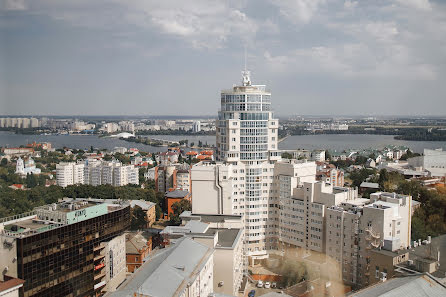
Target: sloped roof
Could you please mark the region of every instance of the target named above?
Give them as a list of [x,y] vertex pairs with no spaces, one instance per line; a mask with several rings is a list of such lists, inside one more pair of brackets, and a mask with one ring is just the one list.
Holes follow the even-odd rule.
[[355,293],[348,295],[353,297],[375,297],[379,296],[388,297],[398,296],[425,297],[439,297],[446,296],[446,287],[432,277],[428,274],[399,277],[393,278],[384,282],[379,283],[363,289]]
[[139,233],[131,232],[127,233],[126,234],[126,253],[129,254],[139,254],[142,249],[147,246],[147,242],[146,238]]
[[188,191],[180,190],[176,190],[168,192],[165,193],[165,197],[170,198],[183,198],[189,194],[189,192]]
[[137,270],[129,281],[125,283],[116,291],[111,294],[111,296],[132,296],[135,292],[153,297],[170,297],[177,296],[178,290],[182,288],[196,277],[195,272],[205,265],[207,261],[214,251],[212,249],[187,237],[180,239],[172,246],[154,257],[147,262]]

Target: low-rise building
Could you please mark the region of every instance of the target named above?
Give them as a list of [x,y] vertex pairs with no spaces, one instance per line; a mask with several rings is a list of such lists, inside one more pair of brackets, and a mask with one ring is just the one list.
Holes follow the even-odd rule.
[[191,196],[190,192],[181,190],[175,190],[173,191],[169,191],[165,193],[165,202],[167,215],[170,217],[170,215],[174,213],[173,212],[172,205],[177,202],[179,202],[182,200],[186,200],[191,201]]
[[171,297],[206,296],[213,292],[214,274],[213,267],[214,269],[214,250],[206,245],[194,240],[189,237],[184,237],[168,247],[160,251],[157,256],[150,260],[145,262],[137,271],[120,286],[118,290],[106,296],[117,297],[132,296]]
[[151,250],[152,246],[151,239],[147,240],[142,234],[142,232],[127,232],[125,235],[125,243],[126,259],[127,271],[132,273],[136,270],[143,264],[143,260],[148,256]]

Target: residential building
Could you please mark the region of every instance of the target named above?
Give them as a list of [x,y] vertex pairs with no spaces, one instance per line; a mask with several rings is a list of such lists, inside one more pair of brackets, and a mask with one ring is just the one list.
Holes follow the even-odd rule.
[[313,150],[311,154],[311,160],[318,162],[322,162],[325,161],[325,150]]
[[[25,282],[23,286],[23,296],[93,296],[101,293],[106,285],[106,263],[104,259],[106,243],[120,235],[129,227],[130,217],[130,206],[126,204],[109,205],[102,203],[92,203],[80,199],[74,201],[48,205],[36,208],[32,212],[12,217],[2,219],[0,223],[0,238],[3,244],[0,248],[0,269],[10,277],[23,279]],[[113,246],[109,246],[109,250],[113,250]]]
[[65,187],[69,185],[84,184],[84,164],[80,164],[73,162],[62,162],[56,165],[56,176],[57,184],[62,187]]
[[104,256],[104,263],[100,263],[95,266],[95,270],[100,268],[101,264],[105,266],[105,278],[104,280],[106,284],[102,291],[105,292],[111,292],[115,291],[120,284],[125,280],[126,276],[127,269],[126,264],[126,239],[125,234],[122,234],[118,236],[105,243],[104,252],[102,253]]
[[195,121],[192,126],[192,131],[193,133],[197,133],[201,131],[201,125],[200,121]]
[[191,201],[191,196],[190,192],[182,190],[172,190],[174,191],[169,191],[165,193],[165,202],[167,215],[170,217],[173,212],[172,205],[177,202],[179,202],[182,200],[186,200]]
[[182,190],[190,192],[191,191],[190,186],[191,182],[190,181],[190,170],[188,169],[180,169],[176,171],[176,186],[175,188],[179,190]]
[[413,168],[420,168],[429,171],[431,176],[446,176],[446,152],[441,149],[435,150],[428,149],[424,149],[424,153],[423,156],[414,157],[408,159],[408,164]]
[[410,248],[411,220],[411,211],[412,197],[391,193],[378,192],[370,195],[370,202],[358,200],[351,203],[345,202],[339,205],[330,207],[326,211],[326,228],[327,244],[326,253],[340,264],[342,269],[340,273],[345,283],[360,286],[367,286],[369,282],[369,277],[373,269],[370,265],[371,249],[382,247],[384,244],[393,246],[392,250]]
[[56,177],[58,185],[65,187],[68,185],[77,184],[89,184],[94,186],[108,184],[115,186],[123,186],[129,184],[139,184],[139,174],[138,169],[133,165],[124,165],[120,162],[116,161],[112,161],[108,162],[90,158],[84,161],[81,161],[77,163],[73,162],[63,162],[56,165]]
[[[248,245],[247,252],[249,256],[259,260],[267,257],[266,248],[266,220],[268,219],[270,191],[272,186],[274,165],[276,161],[281,159],[278,149],[278,130],[279,126],[278,119],[274,118],[271,109],[271,92],[267,90],[265,85],[255,85],[251,84],[250,72],[245,70],[242,74],[242,84],[221,92],[221,109],[218,113],[218,118],[216,124],[216,160],[228,164],[221,166],[216,166],[214,172],[208,171],[224,183],[232,183],[232,189],[228,189],[230,199],[222,197],[228,194],[220,192],[220,188],[217,183],[213,189],[209,189],[221,196],[218,203],[211,212],[201,211],[197,213],[232,214],[236,213],[245,215],[245,237]],[[230,168],[226,166],[231,166],[230,171],[231,176],[220,173],[220,169],[224,170]],[[192,171],[192,191],[195,191],[194,180],[194,174]],[[230,205],[228,210],[223,204]]]
[[244,224],[240,216],[232,215],[195,215],[187,211],[179,216],[182,218],[183,226],[168,226],[161,232],[163,236],[171,236],[174,238],[180,238],[184,236],[188,236],[201,243],[203,243],[214,249],[214,265],[213,269],[214,287],[214,293],[225,294],[233,296],[237,296],[241,288],[243,276],[246,271],[246,261],[244,247]]
[[214,249],[189,237],[183,237],[170,246],[157,252],[157,256],[146,262],[129,278],[120,286],[118,290],[106,296],[117,297],[131,296],[174,297],[210,296],[208,295],[213,292],[214,273]]
[[144,259],[148,256],[152,248],[152,244],[151,239],[147,240],[142,234],[142,232],[127,232],[125,235],[125,243],[126,259],[127,271],[132,273],[140,267],[144,263]]
[[2,153],[3,153],[7,156],[26,156],[33,155],[34,153],[34,149],[32,148],[2,148]]

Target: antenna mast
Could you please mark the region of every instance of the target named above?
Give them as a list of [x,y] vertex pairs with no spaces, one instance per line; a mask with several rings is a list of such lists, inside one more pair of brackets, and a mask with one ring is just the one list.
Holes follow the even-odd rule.
[[251,84],[250,73],[251,72],[247,70],[247,48],[246,44],[244,49],[245,57],[245,64],[244,71],[242,71],[242,82],[243,86],[250,86]]

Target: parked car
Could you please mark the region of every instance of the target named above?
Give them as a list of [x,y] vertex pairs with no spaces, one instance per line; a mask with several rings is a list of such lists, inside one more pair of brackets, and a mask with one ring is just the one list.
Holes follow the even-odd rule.
[[257,284],[258,289],[259,288],[262,288],[264,284],[263,285],[263,281],[259,280]]
[[248,297],[254,297],[256,292],[255,290],[251,290],[248,294]]
[[268,289],[271,288],[271,283],[270,282],[265,282],[264,287],[264,288]]
[[275,282],[274,282],[271,284],[271,288],[276,288],[277,287],[277,283]]

